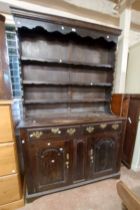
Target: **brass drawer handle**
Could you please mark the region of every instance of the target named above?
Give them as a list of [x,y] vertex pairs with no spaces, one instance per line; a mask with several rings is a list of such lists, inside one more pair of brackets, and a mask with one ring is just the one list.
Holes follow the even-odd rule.
[[116,130],[119,128],[119,124],[113,124],[112,127],[115,131]]
[[76,131],[76,129],[74,128],[69,128],[68,130],[67,128],[67,132],[69,135],[73,135]]
[[30,138],[32,138],[33,137],[38,139],[39,138],[43,135],[43,132],[41,131],[36,131],[30,134]]
[[51,131],[53,134],[61,134],[61,130],[58,128],[52,128]]
[[94,131],[94,127],[92,126],[88,126],[90,127],[86,127],[86,131],[89,133],[92,133]]
[[100,128],[103,129],[104,129],[108,126],[107,125],[106,123],[102,123],[101,125],[100,123]]

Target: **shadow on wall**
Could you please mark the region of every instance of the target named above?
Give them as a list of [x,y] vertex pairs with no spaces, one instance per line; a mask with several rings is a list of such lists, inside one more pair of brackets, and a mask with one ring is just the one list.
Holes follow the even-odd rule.
[[[45,6],[55,9],[60,10],[64,12],[68,12],[73,14],[76,15],[95,20],[95,18],[100,22],[104,23],[104,25],[109,24],[109,25],[113,25],[117,27],[119,26],[119,18],[111,16],[108,14],[103,13],[95,11],[96,10],[89,9],[84,7],[84,4],[79,6],[77,5],[72,4],[74,3],[67,2],[63,0],[53,0],[53,5],[51,0],[40,0],[39,2],[36,0],[30,0],[31,3],[38,4],[36,5],[47,7]],[[28,3],[28,0],[24,0],[27,1]]]

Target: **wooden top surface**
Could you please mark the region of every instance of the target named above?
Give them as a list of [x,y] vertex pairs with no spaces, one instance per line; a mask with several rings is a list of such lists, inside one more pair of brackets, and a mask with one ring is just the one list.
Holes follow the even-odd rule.
[[116,121],[114,122],[124,120],[126,119],[123,117],[119,117],[115,115],[109,114],[95,114],[89,113],[89,116],[88,114],[85,116],[69,116],[69,115],[62,117],[50,117],[42,119],[26,119],[20,122],[18,126],[20,128],[28,128],[37,127],[54,126],[63,126],[83,124],[88,123],[88,124],[93,123]]
[[0,105],[9,105],[13,103],[13,101],[11,100],[0,100]]

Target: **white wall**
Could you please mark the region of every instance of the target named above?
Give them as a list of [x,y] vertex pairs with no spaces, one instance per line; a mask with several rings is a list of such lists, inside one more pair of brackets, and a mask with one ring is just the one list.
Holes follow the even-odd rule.
[[139,93],[140,95],[140,42],[137,44],[136,44],[133,46],[129,48],[129,55],[127,69],[126,81],[125,90],[126,93]]
[[140,33],[139,29],[138,31],[131,29],[129,33],[129,47],[131,47],[136,44],[140,42]]

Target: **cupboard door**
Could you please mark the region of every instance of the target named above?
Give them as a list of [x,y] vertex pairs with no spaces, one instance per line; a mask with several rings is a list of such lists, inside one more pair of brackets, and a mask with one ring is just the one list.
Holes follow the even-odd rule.
[[71,178],[70,179],[71,173],[71,143],[70,141],[58,140],[50,140],[46,138],[46,140],[34,140],[28,139],[28,142],[25,142],[25,150],[26,166],[24,167],[28,168],[28,171],[26,171],[27,178],[28,192],[29,194],[58,188],[66,185],[70,182]]
[[89,137],[88,140],[88,149],[87,158],[88,164],[87,162],[88,168],[88,178],[97,178],[99,177],[108,175],[116,172],[118,163],[117,161],[118,159],[117,155],[119,155],[118,151],[119,145],[118,136],[115,132],[115,134],[111,133],[107,132],[109,133],[97,134],[96,133],[93,137]]

